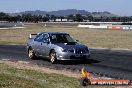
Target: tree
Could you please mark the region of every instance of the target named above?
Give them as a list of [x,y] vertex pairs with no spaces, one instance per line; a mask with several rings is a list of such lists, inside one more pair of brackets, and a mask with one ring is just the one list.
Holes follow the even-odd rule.
[[68,15],[67,18],[68,20],[75,21],[75,15],[74,17],[71,13],[71,15]]
[[89,18],[88,19],[90,22],[94,20],[93,16],[91,15],[87,17]]
[[54,15],[51,15],[51,20],[54,20],[54,23],[56,18],[58,18]]
[[42,18],[43,18],[42,15],[40,15],[37,17],[39,22],[40,20],[42,22],[43,21]]
[[10,16],[5,13],[1,12],[0,13],[0,20],[3,21],[7,21],[9,17]]
[[49,21],[49,19],[50,18],[46,17],[41,18],[43,19],[43,22]]
[[76,14],[75,19],[77,22],[82,22],[83,20],[83,19],[82,15],[78,14]]
[[18,15],[16,16],[17,20],[18,21],[22,21],[22,16]]

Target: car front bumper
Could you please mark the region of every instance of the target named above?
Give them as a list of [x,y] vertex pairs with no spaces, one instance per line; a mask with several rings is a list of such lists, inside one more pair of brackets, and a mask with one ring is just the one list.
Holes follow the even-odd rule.
[[85,60],[90,58],[90,53],[77,54],[73,53],[60,53],[58,54],[57,55],[57,59],[60,60]]

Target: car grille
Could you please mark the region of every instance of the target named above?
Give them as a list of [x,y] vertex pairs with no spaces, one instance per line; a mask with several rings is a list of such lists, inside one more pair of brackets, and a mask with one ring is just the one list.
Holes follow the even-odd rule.
[[68,51],[74,53],[74,50],[70,50]]
[[80,54],[85,52],[85,50],[77,49],[73,49],[75,50],[68,50],[68,51],[73,53]]

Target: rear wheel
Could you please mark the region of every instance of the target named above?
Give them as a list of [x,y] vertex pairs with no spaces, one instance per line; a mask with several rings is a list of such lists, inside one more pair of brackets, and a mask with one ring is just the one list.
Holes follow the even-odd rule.
[[34,53],[32,48],[29,48],[28,53],[28,57],[33,60],[36,59],[35,53]]
[[50,53],[50,60],[52,63],[53,64],[57,63],[56,53],[55,50],[52,50]]

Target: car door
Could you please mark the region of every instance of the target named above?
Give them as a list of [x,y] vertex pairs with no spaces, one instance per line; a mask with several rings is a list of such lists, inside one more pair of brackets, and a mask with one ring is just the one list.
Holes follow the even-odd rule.
[[41,54],[41,48],[43,36],[43,34],[40,34],[38,35],[37,36],[34,40],[34,43],[33,48],[35,53],[40,56]]
[[40,54],[44,57],[48,57],[49,55],[49,48],[48,50],[49,46],[49,35],[47,34],[43,34],[43,37],[42,42],[40,46]]

